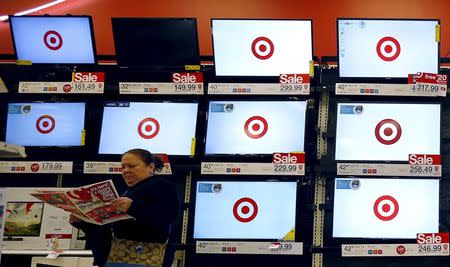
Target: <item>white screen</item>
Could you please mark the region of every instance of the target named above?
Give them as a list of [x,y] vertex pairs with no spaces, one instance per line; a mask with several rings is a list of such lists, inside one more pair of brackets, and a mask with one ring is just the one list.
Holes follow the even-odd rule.
[[[191,155],[191,150],[192,140],[195,136],[198,103],[169,103],[107,102],[104,108],[99,150],[99,154],[121,154],[131,149],[138,148],[146,149],[154,153],[161,153],[171,155]],[[125,106],[119,107],[120,103]]]
[[10,103],[8,106],[8,112],[6,132],[6,143],[15,144],[25,146],[81,146],[82,130],[84,129],[85,107],[85,103]]
[[292,74],[309,73],[309,61],[312,60],[312,22],[307,20],[302,21],[298,20],[226,20],[212,19],[212,25],[214,56],[216,72],[216,76],[278,76],[281,74]]
[[[333,237],[360,238],[416,238],[416,233],[439,233],[439,180],[401,179],[382,179],[336,178],[335,182],[333,226]],[[359,180],[359,188],[356,184],[353,180]]]
[[[204,182],[197,182],[196,205],[195,209],[194,230],[194,238],[205,238],[224,239],[228,238],[243,239],[281,239],[295,228],[296,200],[296,182],[218,182],[206,181]],[[220,190],[217,190],[219,184],[221,186]]]
[[340,77],[376,77],[380,78],[387,77],[405,78],[410,74],[415,74],[418,72],[438,73],[439,44],[436,40],[436,25],[438,25],[438,21],[412,20],[354,20],[338,19],[338,39],[339,69]]
[[206,154],[271,154],[277,152],[304,152],[306,104],[304,101],[211,101],[209,105],[208,122],[207,120]]
[[440,155],[440,104],[406,104],[356,103],[339,103],[338,106],[335,160],[385,161],[408,161],[408,154],[429,154]]
[[17,56],[19,60],[30,60],[34,63],[76,63],[83,64],[95,63],[95,50],[93,46],[89,17],[50,17],[38,16],[36,17],[11,17],[10,23],[12,28]]

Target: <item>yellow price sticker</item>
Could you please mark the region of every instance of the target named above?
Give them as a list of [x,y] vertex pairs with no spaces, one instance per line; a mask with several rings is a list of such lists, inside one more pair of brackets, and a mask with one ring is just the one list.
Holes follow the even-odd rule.
[[200,69],[200,65],[185,65],[185,70],[188,71],[200,71],[201,67]]
[[315,61],[311,60],[309,62],[309,72],[311,77],[314,77],[314,62]]
[[435,38],[436,42],[440,42],[440,26],[439,24],[435,26]]
[[32,61],[30,60],[17,60],[16,63],[18,65],[32,65]]
[[191,141],[191,148],[190,155],[193,156],[195,155],[196,142],[196,138],[194,136]]
[[83,146],[85,145],[85,139],[86,131],[84,128],[81,132],[81,143],[80,141],[82,147]]

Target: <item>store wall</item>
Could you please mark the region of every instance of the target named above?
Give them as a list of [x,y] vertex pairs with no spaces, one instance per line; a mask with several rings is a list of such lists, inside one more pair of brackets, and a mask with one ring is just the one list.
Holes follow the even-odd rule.
[[[450,17],[448,13],[450,9],[450,1],[444,0],[380,0],[376,1],[352,0],[215,0],[129,0],[125,1],[113,0],[66,0],[66,2],[40,12],[44,14],[85,14],[93,16],[94,28],[98,54],[114,54],[114,49],[110,18],[115,17],[194,17],[198,18],[198,24],[201,55],[212,55],[212,49],[210,27],[210,17],[231,18],[313,18],[314,34],[314,51],[317,56],[336,55],[336,17],[371,17],[394,18],[440,18],[442,27],[441,36],[441,57],[446,56],[450,51]],[[41,3],[46,3],[51,0],[0,0],[0,15],[9,14],[35,6]],[[13,50],[8,23],[0,23],[0,54],[12,54]]]

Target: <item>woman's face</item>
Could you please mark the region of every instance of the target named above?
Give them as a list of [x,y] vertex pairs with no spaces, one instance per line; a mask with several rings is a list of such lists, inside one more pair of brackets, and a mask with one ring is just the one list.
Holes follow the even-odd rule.
[[153,175],[155,166],[153,163],[147,165],[140,157],[136,155],[131,153],[126,153],[128,154],[123,155],[121,163],[122,167],[122,175],[129,188],[135,185],[139,182]]

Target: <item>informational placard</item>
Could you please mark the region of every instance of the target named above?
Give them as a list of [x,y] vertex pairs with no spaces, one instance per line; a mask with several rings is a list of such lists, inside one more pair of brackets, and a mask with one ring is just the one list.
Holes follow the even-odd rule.
[[196,253],[201,254],[258,254],[281,255],[303,255],[303,242],[240,242],[218,241],[196,241]]
[[441,89],[437,90],[431,90],[431,87],[426,87],[421,85],[407,84],[380,84],[358,83],[336,83],[335,88],[335,95],[360,95],[383,96],[421,96],[435,97],[439,96],[444,97],[446,96],[446,87],[443,91],[441,86]]
[[0,161],[0,173],[15,173],[19,174],[28,173],[55,173],[59,174],[64,173],[72,173],[73,169],[73,162],[65,161]]
[[337,163],[337,175],[346,175],[369,176],[406,176],[429,177],[442,177],[442,169],[441,165],[428,165],[406,164],[393,164],[359,163]]
[[309,82],[307,83],[242,83],[208,83],[208,94],[213,95],[310,95],[310,86]]
[[201,174],[208,175],[305,175],[305,169],[304,164],[288,164],[266,163],[245,163],[223,162],[202,162],[201,169]]
[[[122,169],[121,162],[107,162],[89,161],[85,161],[84,164],[83,172],[86,174],[122,174]],[[172,173],[171,167],[170,163],[166,162],[165,161],[164,166],[164,167],[160,173],[157,174],[162,175],[171,175]]]
[[165,95],[201,95],[204,93],[203,78],[203,74],[200,72],[182,72],[180,73],[172,73],[172,82],[119,82],[119,88],[120,94],[147,94],[158,95],[156,94]]
[[18,92],[21,93],[48,94],[103,94],[104,90],[104,86],[105,76],[104,72],[73,72],[71,81],[53,82],[37,82],[27,81],[19,82]]
[[341,248],[342,256],[345,257],[385,257],[418,256],[449,256],[449,243],[441,243],[439,244],[343,244]]

